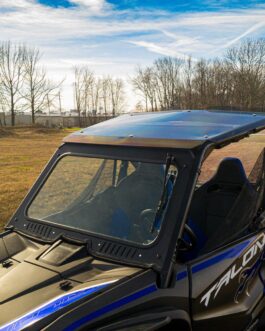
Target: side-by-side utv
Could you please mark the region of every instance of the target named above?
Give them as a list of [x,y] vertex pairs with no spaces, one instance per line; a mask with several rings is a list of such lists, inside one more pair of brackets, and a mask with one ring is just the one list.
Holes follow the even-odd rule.
[[265,265],[264,261],[265,235],[265,165],[263,147],[250,169],[251,155],[258,145],[254,140],[245,151],[246,166],[235,154],[222,158],[214,170],[211,161],[206,170],[213,174],[203,181],[199,180],[205,163],[218,148],[221,152],[225,147],[265,128],[265,115],[219,111],[201,111],[197,110],[124,115],[77,132],[66,137],[0,236],[0,330],[69,330],[132,331],[159,330],[194,331],[244,331],[265,330],[262,324],[265,311]]

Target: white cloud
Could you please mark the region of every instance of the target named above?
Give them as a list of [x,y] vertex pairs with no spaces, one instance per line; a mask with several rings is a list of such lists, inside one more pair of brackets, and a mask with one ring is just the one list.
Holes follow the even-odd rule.
[[265,21],[264,21],[257,23],[252,26],[243,33],[236,37],[231,40],[224,45],[219,48],[220,49],[227,48],[231,46],[239,41],[243,38],[248,36],[252,33],[264,27],[265,27]]
[[192,13],[179,14],[160,11],[135,11],[131,10],[119,11],[103,0],[71,0],[78,6],[69,8],[53,8],[41,5],[34,0],[0,0],[0,34],[5,40],[9,39],[16,42],[25,42],[29,45],[36,46],[44,53],[43,62],[47,67],[53,78],[60,80],[61,78],[66,76],[67,93],[65,95],[69,105],[73,102],[70,92],[72,76],[72,66],[78,64],[87,64],[99,74],[115,74],[126,78],[128,74],[132,74],[136,63],[151,63],[157,55],[179,57],[184,59],[191,55],[196,58],[213,54],[218,55],[226,48],[236,43],[243,38],[249,36],[261,36],[265,26],[265,8],[227,11]]
[[68,58],[70,59],[61,59],[60,61],[64,64],[73,68],[73,66],[81,65],[88,66],[103,66],[116,64],[115,62],[109,61],[101,61],[93,58],[89,59],[72,59]]
[[165,36],[166,36],[173,39],[175,43],[176,46],[191,45],[195,45],[193,44],[197,43],[197,42],[199,38],[197,36],[197,38],[186,36],[180,35],[176,33],[164,30],[161,30]]
[[158,45],[153,42],[137,41],[128,41],[131,43],[135,45],[143,47],[152,52],[166,56],[177,57],[181,59],[187,59],[189,56],[178,51],[171,47]]
[[1,0],[1,8],[18,8],[22,9],[23,8],[27,8],[33,5],[35,5],[35,1],[33,0],[18,0],[10,2],[9,0]]

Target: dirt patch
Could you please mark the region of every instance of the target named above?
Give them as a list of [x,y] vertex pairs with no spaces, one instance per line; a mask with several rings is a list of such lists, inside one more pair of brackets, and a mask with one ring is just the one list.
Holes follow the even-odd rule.
[[69,130],[57,128],[46,128],[38,126],[34,127],[30,126],[25,126],[19,127],[21,126],[17,126],[15,127],[0,127],[0,138],[12,136],[19,136],[20,138],[31,139],[32,136],[39,135],[46,135],[44,136],[51,135],[58,135],[62,134],[67,135],[69,131]]
[[3,128],[0,127],[0,138],[14,135],[15,133],[11,130]]
[[35,133],[40,134],[46,134],[57,133],[63,130],[61,129],[45,128],[35,128],[34,131]]

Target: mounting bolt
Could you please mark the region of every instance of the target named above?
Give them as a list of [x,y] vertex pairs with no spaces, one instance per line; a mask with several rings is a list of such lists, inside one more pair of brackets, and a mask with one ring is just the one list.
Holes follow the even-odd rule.
[[2,266],[5,268],[8,268],[13,265],[13,261],[12,261],[8,259],[2,262]]
[[72,281],[66,280],[64,281],[62,281],[59,285],[62,290],[68,290],[72,288],[73,286],[71,282]]

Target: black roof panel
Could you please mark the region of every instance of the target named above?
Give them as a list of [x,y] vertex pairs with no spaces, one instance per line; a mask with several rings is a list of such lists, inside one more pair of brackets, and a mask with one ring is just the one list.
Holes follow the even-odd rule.
[[186,111],[177,111],[131,114],[121,116],[92,126],[72,134],[64,139],[65,142],[90,143],[116,145],[142,146],[163,147],[188,148],[192,148],[202,144],[208,141],[211,142],[219,143],[260,130],[265,127],[265,116],[261,113],[254,114],[243,112],[213,111],[203,110],[190,110]]

